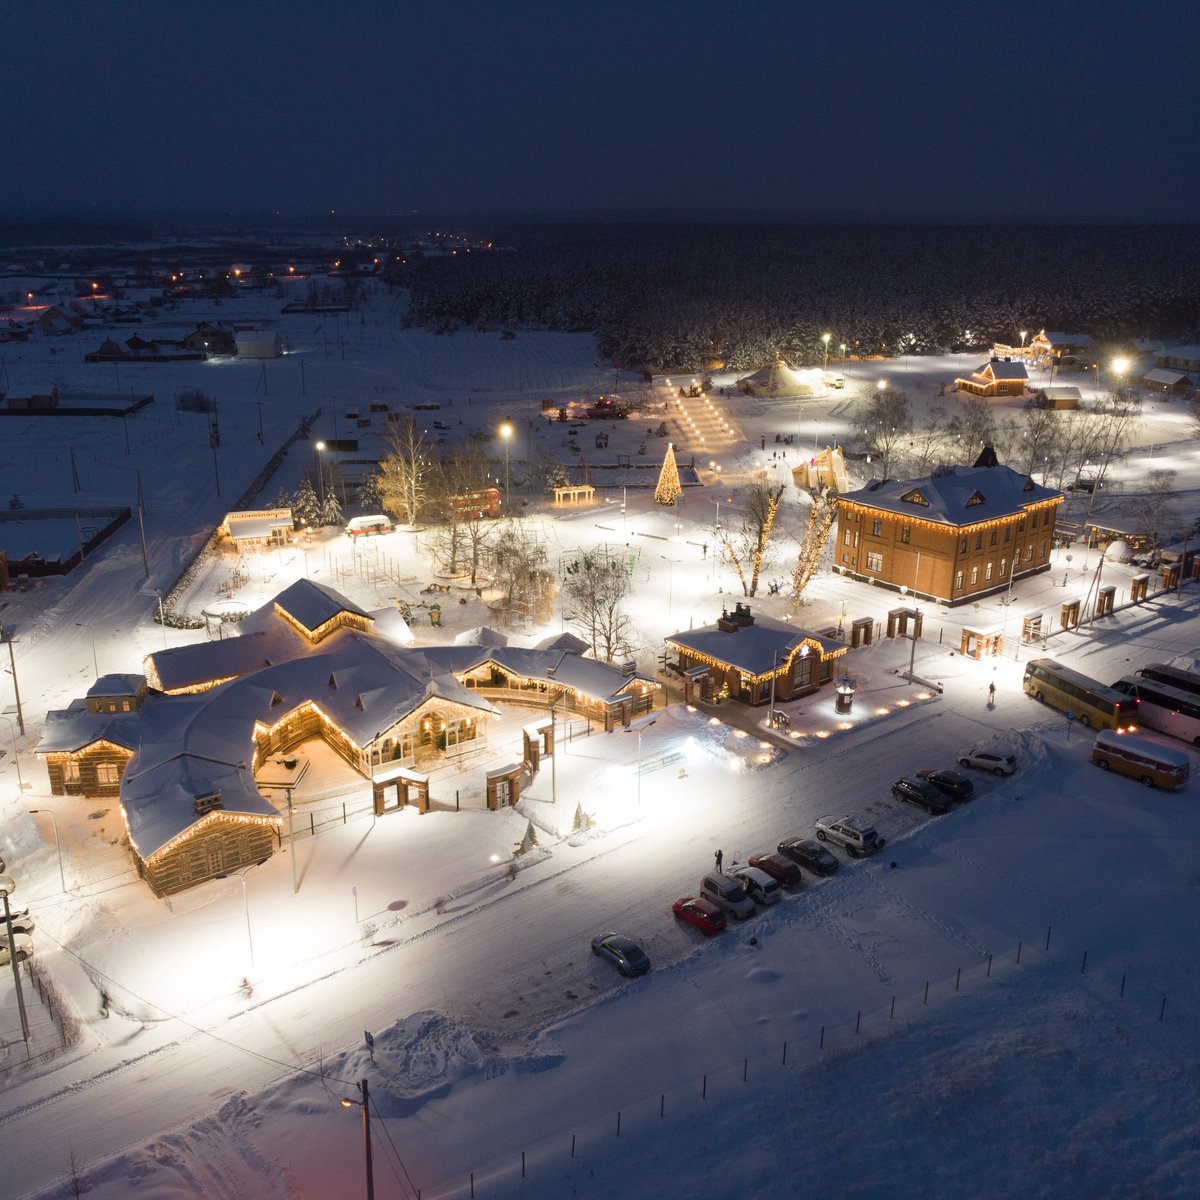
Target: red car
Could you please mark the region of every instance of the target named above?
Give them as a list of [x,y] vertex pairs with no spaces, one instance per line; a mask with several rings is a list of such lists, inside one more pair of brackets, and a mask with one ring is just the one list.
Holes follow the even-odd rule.
[[707,936],[712,936],[726,929],[726,918],[724,912],[714,903],[702,897],[684,897],[675,901],[671,909],[675,917],[694,926]]
[[760,869],[784,887],[796,887],[801,885],[802,877],[799,867],[778,853],[769,853],[749,857],[747,861],[748,865]]

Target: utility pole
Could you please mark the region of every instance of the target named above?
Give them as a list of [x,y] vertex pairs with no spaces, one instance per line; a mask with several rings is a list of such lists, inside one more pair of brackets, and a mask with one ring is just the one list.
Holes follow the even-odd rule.
[[9,650],[11,671],[14,687],[14,693],[18,726],[21,736],[25,736],[25,730],[18,680],[15,665],[15,654],[13,648],[15,640],[11,633],[6,633],[0,625],[0,641],[7,643]]

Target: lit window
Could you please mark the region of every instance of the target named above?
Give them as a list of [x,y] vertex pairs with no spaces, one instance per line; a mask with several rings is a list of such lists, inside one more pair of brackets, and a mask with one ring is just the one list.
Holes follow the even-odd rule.
[[867,553],[867,570],[878,573],[882,572],[883,568],[883,557],[881,553]]

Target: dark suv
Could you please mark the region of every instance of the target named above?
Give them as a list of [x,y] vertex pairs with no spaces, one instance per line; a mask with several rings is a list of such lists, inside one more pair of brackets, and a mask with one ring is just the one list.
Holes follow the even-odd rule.
[[893,783],[891,790],[894,797],[920,807],[933,815],[947,812],[951,803],[950,798],[932,783],[918,777],[902,777]]

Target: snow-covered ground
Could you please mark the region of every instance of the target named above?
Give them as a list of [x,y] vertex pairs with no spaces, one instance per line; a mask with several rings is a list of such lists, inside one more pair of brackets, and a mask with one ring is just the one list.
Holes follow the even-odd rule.
[[[8,418],[0,429],[0,472],[26,507],[127,504],[145,490],[148,579],[134,521],[66,579],[0,596],[0,620],[14,632],[26,736],[18,734],[9,676],[0,677],[9,753],[0,762],[0,853],[37,920],[37,954],[79,1039],[61,1052],[45,1004],[29,994],[30,1063],[7,974],[1,1015],[5,1197],[70,1195],[71,1162],[94,1199],[354,1195],[363,1187],[361,1114],[339,1106],[369,1080],[378,1197],[729,1195],[789,1196],[806,1187],[849,1196],[1191,1197],[1200,1187],[1194,1076],[1200,994],[1194,962],[1200,824],[1192,786],[1171,796],[1099,773],[1087,762],[1088,738],[1020,692],[1023,649],[988,663],[957,654],[961,626],[1056,607],[1087,589],[1098,563],[1082,553],[974,611],[929,610],[914,667],[943,692],[906,683],[910,644],[883,641],[848,656],[860,689],[845,721],[824,697],[788,704],[794,738],[765,733],[759,712],[728,704],[713,716],[674,705],[638,736],[578,732],[515,810],[369,815],[362,783],[316,743],[296,814],[319,830],[261,866],[160,902],[133,875],[115,801],[49,796],[44,767],[31,756],[44,713],[83,693],[97,673],[137,670],[148,650],[205,635],[154,625],[156,598],[305,414],[321,409],[314,433],[335,438],[368,403],[439,403],[451,437],[514,419],[513,463],[540,453],[603,462],[590,437],[539,418],[542,405],[641,386],[596,363],[590,338],[547,334],[433,336],[397,328],[390,300],[380,294],[340,343],[313,318],[283,318],[263,299],[186,312],[187,319],[275,320],[296,353],[263,367],[230,361],[113,368],[85,366],[71,338],[3,348],[10,392],[41,384],[154,391],[161,401],[128,420]],[[652,667],[667,632],[709,622],[741,592],[706,544],[716,512],[750,468],[783,471],[776,431],[818,444],[851,430],[854,402],[885,375],[923,403],[953,403],[936,388],[972,361],[916,360],[851,365],[846,391],[803,404],[717,396],[726,418],[677,418],[664,384],[646,421],[609,423],[610,451],[661,460],[660,420],[705,481],[676,512],[655,511],[648,488],[610,488],[596,509],[557,513],[536,496],[527,509],[554,558],[602,543],[631,547],[642,666]],[[412,604],[417,640],[446,640],[489,620],[483,600],[444,604],[441,629],[421,619],[432,571],[421,535],[399,531],[359,548],[331,529],[285,550],[214,561],[180,603],[196,614],[224,599],[254,608],[304,572],[370,607]],[[869,815],[889,843],[878,858],[844,866],[709,942],[671,918],[670,901],[694,891],[719,848],[727,866],[843,810]],[[1104,680],[1200,646],[1199,603],[1191,587],[1051,641],[1053,654]],[[993,741],[1016,750],[1022,769],[1009,781],[980,777],[975,800],[936,820],[890,799],[894,777]],[[1169,458],[1185,491],[1200,481],[1194,447],[1170,402],[1148,409],[1127,481]],[[794,617],[815,630],[893,606],[896,596],[821,576]],[[611,927],[642,938],[655,969],[631,983],[589,953],[590,937]],[[220,398],[221,443],[214,461],[203,417],[174,413],[171,396],[196,385]],[[311,468],[311,443],[297,443],[260,502]],[[755,598],[754,611],[785,617],[797,606],[783,594]],[[519,712],[491,735],[498,753],[521,737]],[[1104,581],[1127,587],[1121,569],[1104,565]],[[787,536],[798,534],[798,505],[789,501]],[[538,844],[513,860],[531,825]],[[580,807],[596,824],[574,829]]]

